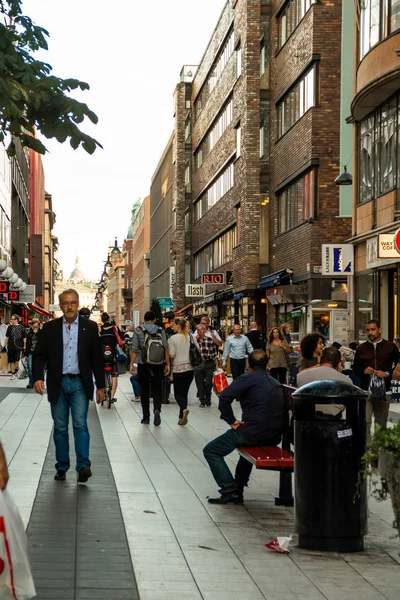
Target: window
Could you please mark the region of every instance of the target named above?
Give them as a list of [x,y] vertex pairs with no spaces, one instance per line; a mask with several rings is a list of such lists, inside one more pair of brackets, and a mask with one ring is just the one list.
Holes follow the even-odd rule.
[[278,118],[278,138],[283,135],[312,107],[316,105],[317,89],[316,81],[317,71],[315,64],[289,92],[277,106]]
[[218,55],[215,62],[206,79],[199,95],[195,101],[195,111],[196,119],[198,118],[210,95],[221,76],[230,58],[234,51],[234,31],[232,29]]
[[242,72],[242,50],[241,46],[239,46],[236,51],[237,62],[236,63],[236,73],[238,79]]
[[400,0],[360,0],[359,4],[360,8],[360,22],[359,35],[360,59],[362,59],[372,47],[392,33],[400,29]]
[[222,109],[219,116],[203,139],[200,146],[197,149],[195,153],[195,164],[197,170],[200,167],[206,157],[220,139],[231,122],[233,117],[233,102],[231,98]]
[[195,223],[226,194],[234,185],[234,166],[232,162],[225,168],[208,188],[196,201],[194,205],[194,211]]
[[260,50],[260,76],[262,76],[265,72],[265,50],[264,39],[261,43]]
[[305,175],[284,189],[278,196],[279,212],[279,233],[285,232],[314,217],[314,200],[315,178],[315,171],[311,170]]
[[240,123],[236,128],[236,158],[240,157],[241,155],[241,128]]
[[237,245],[240,244],[241,238],[241,209],[240,204],[237,208],[237,212],[236,219],[237,223],[236,230],[236,243]]
[[289,0],[284,9],[280,14],[278,18],[279,34],[279,47],[282,47],[302,19],[313,4],[315,4],[317,0]]
[[261,159],[264,155],[265,134],[264,124],[262,124],[259,131],[259,155]]
[[210,272],[233,260],[233,249],[237,244],[237,228],[234,226],[194,255],[194,275],[195,279],[199,278],[204,273]]
[[396,187],[399,181],[399,157],[400,153],[399,146],[399,103],[400,95],[398,94],[359,123],[359,160],[360,182],[359,204],[368,201]]

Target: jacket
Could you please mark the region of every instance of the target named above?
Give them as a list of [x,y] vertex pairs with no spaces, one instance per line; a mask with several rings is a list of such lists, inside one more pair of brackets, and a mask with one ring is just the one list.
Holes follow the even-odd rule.
[[[26,345],[26,346],[24,354],[27,356],[33,351],[31,349],[32,345],[34,332],[31,328],[27,334]],[[36,331],[37,340],[39,340],[41,335],[41,329],[38,329],[37,333]]]
[[[32,364],[34,381],[43,380],[45,364],[47,368],[47,377],[46,384],[48,395],[48,399],[53,405],[57,402],[61,388],[63,363],[63,333],[62,328],[63,316],[44,324],[38,343],[34,352]],[[103,389],[105,385],[104,360],[98,333],[97,323],[84,317],[79,317],[78,346],[78,356],[80,376],[89,400],[93,398],[94,391],[93,376],[95,380],[97,389]]]
[[394,367],[399,361],[399,351],[394,343],[384,339],[376,344],[376,358],[375,360],[374,344],[368,341],[359,345],[356,351],[354,360],[353,369],[354,373],[360,377],[361,381],[360,387],[365,390],[369,390],[370,376],[363,373],[368,366],[391,374],[384,379],[387,391],[390,387],[391,378]]
[[221,413],[221,418],[229,424],[234,423],[236,419],[232,409],[232,403],[234,399],[239,400],[242,411],[242,416],[240,420],[245,422],[238,429],[245,439],[246,443],[253,445],[276,445],[280,443],[284,425],[284,399],[282,386],[263,369],[257,367],[254,371],[245,373],[233,381],[221,394],[219,400],[219,409]]

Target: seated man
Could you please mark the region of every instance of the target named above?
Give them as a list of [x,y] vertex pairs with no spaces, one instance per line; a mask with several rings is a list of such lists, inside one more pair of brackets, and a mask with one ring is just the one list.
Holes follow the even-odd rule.
[[[342,359],[340,351],[332,345],[323,349],[321,356],[319,366],[314,367],[301,371],[297,376],[297,386],[300,387],[312,382],[325,380],[342,381],[346,383],[352,384],[351,378],[341,373],[342,367]],[[316,410],[317,414],[333,416],[339,418],[345,409],[345,405],[335,404],[316,404]]]
[[[270,445],[274,446],[280,443],[284,425],[284,400],[282,386],[266,372],[268,358],[265,352],[261,350],[255,350],[248,356],[249,371],[234,380],[230,386],[224,389],[219,399],[220,418],[225,420],[232,428],[206,445],[203,452],[215,479],[220,488],[221,497],[208,499],[208,503],[219,504],[243,504],[243,488],[247,485],[253,465],[240,456],[234,478],[224,458],[240,445]],[[240,400],[242,415],[241,420],[236,419],[232,410],[232,403],[234,399]]]

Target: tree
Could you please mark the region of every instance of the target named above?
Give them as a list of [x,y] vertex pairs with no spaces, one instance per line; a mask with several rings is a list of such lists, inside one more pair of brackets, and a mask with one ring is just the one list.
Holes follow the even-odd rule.
[[154,312],[156,316],[156,324],[160,327],[164,327],[162,311],[158,300],[157,298],[153,298],[151,303],[150,310]]
[[[50,35],[45,29],[34,24],[30,17],[22,14],[22,0],[0,0],[0,143],[4,140],[7,134],[20,139],[22,145],[30,148],[43,155],[47,150],[43,143],[35,137],[35,128],[48,139],[55,138],[62,143],[69,139],[71,147],[75,149],[81,145],[91,155],[100,143],[80,130],[78,126],[86,117],[95,125],[98,121],[97,115],[86,105],[67,95],[73,90],[89,90],[89,84],[75,79],[62,79],[52,75],[52,67],[48,64],[34,59],[35,51],[48,49],[46,38]],[[15,147],[12,140],[7,149],[9,156],[15,155]]]

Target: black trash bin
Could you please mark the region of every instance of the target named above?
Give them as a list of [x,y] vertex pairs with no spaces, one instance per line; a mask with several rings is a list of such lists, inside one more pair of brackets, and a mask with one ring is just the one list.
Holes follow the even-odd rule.
[[367,531],[367,513],[366,482],[361,473],[362,467],[362,458],[366,449],[366,434],[365,411],[368,393],[355,386],[345,382],[324,380],[311,383],[299,388],[293,395],[295,402],[295,507],[296,531],[299,535],[299,546],[307,549],[349,552],[364,550],[364,536]]

